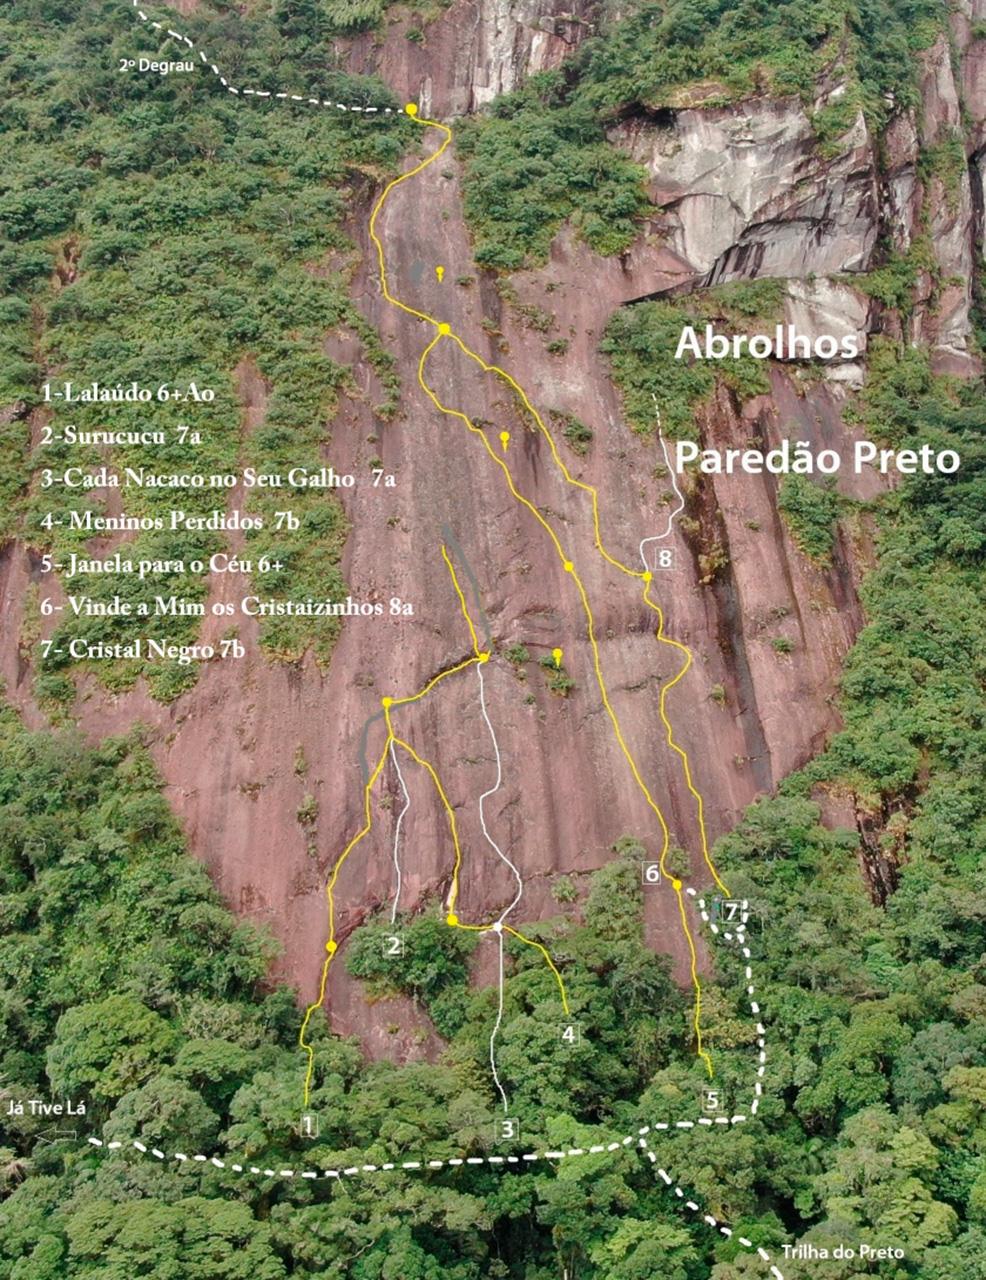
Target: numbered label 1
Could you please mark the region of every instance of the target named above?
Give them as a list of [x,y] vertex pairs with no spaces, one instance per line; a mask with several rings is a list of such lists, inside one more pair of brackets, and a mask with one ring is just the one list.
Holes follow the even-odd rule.
[[498,1144],[520,1140],[520,1126],[518,1118],[502,1118],[494,1121],[494,1143]]
[[655,862],[646,862],[641,864],[641,882],[644,886],[659,884],[661,880],[661,871],[660,864]]
[[674,570],[676,566],[675,559],[675,548],[668,547],[659,549],[656,554],[655,561],[655,568],[661,570]]
[[713,1113],[720,1110],[720,1092],[718,1088],[714,1087],[704,1087],[702,1090],[702,1103],[703,1111],[707,1113]]
[[303,1114],[300,1120],[298,1128],[299,1135],[303,1138],[308,1138],[313,1139],[319,1137],[319,1125],[318,1116],[314,1114]]
[[563,1044],[569,1047],[573,1047],[578,1046],[581,1042],[581,1025],[573,1022],[560,1024],[560,1038]]
[[392,934],[390,935],[385,935],[382,941],[382,952],[385,957],[402,957],[405,953],[405,940],[403,934]]

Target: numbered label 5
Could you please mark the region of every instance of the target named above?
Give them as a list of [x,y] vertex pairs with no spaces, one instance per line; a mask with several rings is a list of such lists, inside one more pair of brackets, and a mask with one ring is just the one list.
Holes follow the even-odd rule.
[[385,935],[382,941],[382,949],[384,957],[399,957],[405,955],[405,940],[403,934],[392,934],[390,935]]
[[702,1102],[703,1110],[707,1113],[711,1113],[719,1111],[720,1107],[720,1092],[718,1088],[712,1087],[706,1087],[702,1089]]

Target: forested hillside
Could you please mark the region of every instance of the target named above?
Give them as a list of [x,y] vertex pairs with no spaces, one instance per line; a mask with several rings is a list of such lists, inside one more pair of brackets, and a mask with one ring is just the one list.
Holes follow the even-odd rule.
[[[74,1277],[307,1275],[553,1277],[563,1263],[585,1277],[744,1276],[735,1245],[675,1211],[662,1186],[632,1152],[607,1153],[553,1169],[394,1172],[334,1183],[304,1183],[92,1150],[87,1135],[191,1152],[236,1152],[263,1167],[341,1168],[356,1163],[489,1152],[495,1110],[485,1066],[491,993],[469,994],[461,961],[423,917],[411,928],[409,982],[451,1043],[441,1065],[364,1066],[354,1045],[318,1034],[313,1109],[324,1119],[318,1142],[291,1136],[297,1121],[299,1014],[288,991],[264,992],[265,942],[221,907],[202,870],[188,858],[138,737],[87,750],[69,734],[28,734],[8,710],[2,738],[3,1096],[85,1100],[85,1117],[62,1120],[3,1115],[5,1199],[0,1214],[0,1275],[16,1280]],[[652,1144],[662,1163],[687,1171],[698,1196],[755,1243],[853,1238],[871,1231],[907,1242],[907,1263],[881,1273],[945,1279],[983,1275],[986,1114],[986,975],[981,973],[986,911],[981,885],[984,628],[982,561],[986,506],[981,403],[965,409],[912,367],[898,365],[872,396],[902,437],[918,428],[958,447],[970,464],[962,489],[915,481],[881,510],[881,568],[869,579],[869,624],[848,664],[843,705],[848,728],[779,798],[758,803],[716,853],[734,892],[750,896],[759,980],[766,994],[769,1054],[762,1109],[744,1128],[655,1134]],[[640,936],[639,852],[629,839],[594,881],[577,921],[563,912],[538,932],[559,959],[584,1041],[573,1054],[543,1032],[562,1016],[552,975],[518,952],[507,985],[504,1073],[527,1146],[605,1143],[678,1111],[703,1083],[688,1044],[686,1004]],[[745,1093],[750,1038],[741,966],[726,963],[705,1004],[720,1088],[732,1099]],[[820,780],[866,798],[879,834],[861,846],[857,832],[824,829],[808,790]],[[353,945],[351,967],[371,980],[376,947]],[[855,1274],[834,1262],[813,1265],[822,1276]]]
[[[0,1214],[0,1275],[8,1278],[285,1275],[554,1277],[563,1263],[583,1276],[744,1276],[735,1245],[676,1213],[662,1186],[632,1152],[598,1155],[559,1169],[424,1171],[306,1184],[92,1150],[86,1135],[192,1152],[236,1152],[263,1167],[340,1168],[361,1162],[488,1153],[495,1111],[485,1067],[491,992],[470,996],[461,963],[423,917],[409,932],[409,980],[451,1042],[439,1066],[364,1066],[354,1045],[318,1034],[313,1109],[324,1119],[317,1143],[290,1136],[297,1119],[299,1014],[288,991],[264,992],[265,942],[221,908],[202,870],[187,857],[138,736],[87,750],[69,734],[28,734],[8,710],[2,740],[3,1081],[6,1098],[84,1098],[86,1116],[66,1121],[3,1115],[5,1199]],[[759,978],[767,998],[769,1061],[760,1116],[728,1134],[700,1129],[654,1136],[653,1148],[669,1167],[688,1170],[697,1195],[755,1243],[853,1238],[870,1229],[907,1242],[907,1264],[882,1273],[940,1278],[982,1276],[986,1117],[986,975],[981,974],[986,910],[980,883],[984,640],[981,562],[986,493],[982,464],[983,407],[965,408],[898,369],[880,390],[902,436],[920,426],[959,446],[970,465],[962,491],[916,481],[882,510],[882,568],[869,580],[870,623],[850,660],[845,683],[846,732],[777,799],[762,801],[716,851],[734,892],[750,896]],[[662,963],[641,945],[639,852],[629,839],[594,881],[577,922],[563,911],[539,932],[561,964],[584,1041],[574,1054],[542,1032],[562,1016],[551,974],[519,953],[507,983],[504,1072],[527,1146],[603,1143],[677,1112],[703,1083],[686,1037],[686,1007]],[[741,966],[726,964],[706,1003],[720,1089],[737,1100],[745,1092],[749,1038]],[[808,789],[820,780],[866,796],[882,834],[867,848],[855,832],[823,829]],[[354,944],[350,965],[371,980],[377,947]],[[835,1263],[813,1264],[823,1276],[854,1274]],[[872,871],[894,887],[882,901]]]
[[[499,1069],[521,1136],[494,1144],[499,1105],[488,1066],[497,992],[470,985],[471,938],[444,928],[439,900],[403,919],[408,955],[399,980],[380,961],[383,914],[348,938],[344,964],[371,1001],[400,992],[425,1011],[446,1047],[438,1061],[394,1067],[313,1019],[315,1139],[298,1133],[304,1056],[297,994],[270,979],[275,941],[231,913],[188,848],[141,729],[94,743],[68,722],[80,669],[41,667],[33,692],[52,720],[32,732],[10,702],[0,711],[0,1280],[276,1280],[293,1275],[379,1280],[742,1280],[764,1273],[759,1245],[794,1279],[986,1280],[986,386],[933,373],[928,352],[904,339],[922,264],[887,252],[867,282],[898,321],[870,342],[864,390],[847,393],[846,417],[887,447],[927,444],[962,455],[959,475],[917,475],[864,504],[821,487],[788,485],[779,505],[803,554],[824,566],[839,522],[876,547],[863,592],[867,623],[846,663],[838,706],[844,729],[716,845],[714,856],[734,895],[750,900],[749,938],[767,1050],[761,1077],[744,961],[706,934],[713,972],[703,984],[703,1022],[726,1115],[760,1098],[740,1125],[675,1127],[709,1084],[693,1046],[693,1005],[645,941],[641,833],[628,829],[601,871],[553,881],[555,917],[527,927],[558,964],[581,1042],[559,1043],[560,988],[533,948],[508,942]],[[154,83],[114,74],[114,58],[153,38],[110,0],[13,0],[0,15],[2,302],[4,535],[62,554],[77,546],[64,531],[46,543],[30,523],[41,509],[25,420],[40,403],[44,368],[111,383],[182,374],[191,359],[212,381],[208,466],[222,471],[238,457],[319,459],[324,421],[352,373],[321,350],[327,328],[355,334],[387,397],[374,407],[381,423],[395,415],[400,382],[381,340],[348,296],[351,219],[415,145],[408,121],[243,111],[212,81]],[[461,126],[457,139],[478,266],[505,271],[543,260],[566,218],[595,252],[618,254],[634,239],[647,205],[641,169],[606,142],[606,127],[626,113],[661,110],[695,79],[721,81],[722,95],[803,94],[835,56],[851,70],[851,97],[878,129],[915,98],[914,56],[942,28],[945,4],[880,0],[686,0],[642,4],[595,34],[564,72],[548,74]],[[398,102],[386,86],[336,70],[340,39],[384,19],[382,3],[279,3],[236,20],[217,3],[186,22],[243,80],[275,79],[382,106]],[[653,392],[673,396],[665,420],[680,434],[723,380],[704,370],[655,379],[670,323],[735,303],[736,294],[656,301],[618,313],[600,339],[631,421],[643,432]],[[304,553],[263,536],[256,549],[283,556],[297,590],[340,588],[346,523],[337,504],[311,498]],[[266,419],[243,446],[235,369],[256,354],[273,389]],[[293,660],[310,647],[327,662],[337,633],[294,621],[263,632],[270,660]],[[157,700],[177,699],[195,669],[118,665],[97,673],[114,690],[147,678]],[[783,1261],[783,1246],[803,1242],[903,1248],[902,1259]],[[752,315],[779,304],[770,281],[739,296]],[[741,370],[726,385],[738,402],[764,388]],[[598,1147],[577,1159],[521,1160],[525,1153]],[[30,1100],[72,1105],[72,1114],[31,1114]],[[107,575],[94,590],[125,595],[133,583]],[[647,1127],[652,1162],[625,1137]],[[681,1180],[680,1198],[654,1172],[660,1165]],[[816,119],[821,144],[840,121]],[[194,623],[173,619],[179,642]],[[170,586],[194,596],[200,580]]]

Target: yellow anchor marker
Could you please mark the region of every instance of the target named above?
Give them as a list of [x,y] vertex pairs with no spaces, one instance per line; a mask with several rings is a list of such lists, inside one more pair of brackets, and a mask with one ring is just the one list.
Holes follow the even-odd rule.
[[555,648],[553,651],[553,657],[555,661],[556,668],[560,669],[562,660],[563,652],[561,648]]
[[500,440],[503,451],[506,452],[511,434],[507,431],[500,432]]
[[444,266],[436,266],[436,273],[439,283],[441,283],[443,278],[444,272]]

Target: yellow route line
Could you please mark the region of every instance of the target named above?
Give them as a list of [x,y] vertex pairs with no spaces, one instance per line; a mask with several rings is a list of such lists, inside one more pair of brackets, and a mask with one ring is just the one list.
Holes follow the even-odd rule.
[[[458,897],[462,855],[454,812],[436,772],[430,763],[419,756],[410,745],[395,735],[390,716],[392,708],[409,705],[422,698],[443,679],[473,665],[487,663],[490,654],[479,650],[476,635],[452,564],[443,547],[442,552],[458,594],[464,615],[470,630],[476,655],[438,674],[419,693],[403,698],[385,697],[381,700],[387,729],[387,736],[378,762],[364,788],[364,825],[347,845],[335,863],[326,887],[328,907],[328,937],[317,999],[307,1007],[299,1034],[299,1045],[309,1054],[304,1084],[304,1107],[309,1105],[311,1081],[314,1070],[314,1050],[305,1038],[311,1018],[324,1001],[330,964],[339,947],[335,937],[335,907],[334,892],[340,871],[350,854],[372,829],[371,792],[383,768],[391,745],[399,746],[429,773],[448,816],[455,853],[455,860],[448,903],[446,923],[451,927],[484,932],[494,929],[494,925],[467,925],[459,921],[453,910]],[[541,951],[558,982],[566,1016],[570,1012],[563,980],[560,973],[543,946],[510,929],[518,938]]]
[[561,998],[565,1014],[570,1016],[570,1009],[563,980],[561,974],[551,958],[546,948],[540,943],[527,937],[509,925],[504,924],[503,928],[524,943],[539,950],[554,974],[560,989]]
[[[648,597],[651,572],[632,570],[608,554],[602,543],[599,520],[598,491],[571,476],[540,416],[519,384],[501,367],[487,364],[454,333],[449,325],[406,305],[389,292],[383,247],[375,231],[376,221],[389,194],[396,186],[419,173],[440,157],[452,141],[451,129],[439,122],[423,119],[418,123],[439,130],[444,136],[440,147],[411,171],[389,183],[375,205],[370,222],[370,233],[376,247],[384,297],[401,310],[434,325],[438,332],[422,353],[418,368],[419,384],[441,413],[460,419],[482,439],[491,458],[501,466],[512,494],[532,512],[549,535],[566,569],[572,573],[578,587],[586,615],[596,674],[602,698],[622,751],[648,804],[658,819],[662,833],[661,867],[665,870],[670,837],[666,821],[642,779],[624,739],[615,713],[610,705],[601,668],[591,608],[583,584],[566,556],[554,531],[532,504],[518,492],[505,462],[497,457],[484,434],[465,414],[443,405],[424,378],[425,361],[441,337],[449,335],[465,355],[486,371],[497,375],[516,391],[547,440],[554,460],[569,483],[591,495],[596,547],[606,560],[622,572],[644,582],[643,601],[658,613],[659,621],[656,637],[659,642],[671,645],[686,655],[686,662],[672,681],[662,689],[660,711],[670,745],[682,760],[688,789],[695,799],[704,859],[718,886],[728,893],[711,860],[704,821],[704,803],[692,782],[687,753],[674,742],[672,727],[666,715],[666,692],[681,680],[691,665],[691,656],[686,647],[663,636],[663,613]],[[701,1048],[700,1012],[701,1008],[701,985],[696,971],[694,942],[688,925],[681,893],[681,882],[676,879],[671,882],[677,895],[682,922],[692,959],[691,970],[696,996],[695,1021],[699,1055],[705,1059],[711,1075],[711,1061]],[[417,108],[413,103],[406,110],[416,118]]]
[[462,612],[468,626],[472,640],[474,651],[478,659],[480,652],[476,633],[470,616],[467,609],[465,598],[457,579],[453,565],[443,544],[442,554],[451,575],[454,586],[459,597]]
[[388,726],[395,745],[405,750],[418,765],[426,769],[434,783],[449,820],[455,853],[455,862],[452,875],[452,883],[449,894],[447,923],[455,925],[457,921],[454,910],[459,891],[459,875],[462,864],[462,855],[454,813],[435,770],[429,762],[418,755],[410,745],[394,735],[390,724],[389,709],[386,713]]
[[384,707],[406,705],[418,701],[423,697],[442,680],[473,664],[478,660],[482,660],[480,654],[479,658],[470,658],[436,675],[422,690],[415,694],[404,698],[396,699],[384,699]]
[[704,1051],[701,1025],[702,991],[697,974],[695,946],[687,922],[681,881],[675,878],[671,883],[676,894],[680,916],[689,947],[691,974],[696,993],[693,1021],[693,1025],[696,1036],[696,1054],[705,1061],[710,1079],[714,1076],[711,1058],[708,1053]]
[[[406,313],[437,326],[438,322],[431,316],[416,310],[391,295],[388,288],[383,246],[376,234],[375,227],[377,219],[390,192],[403,183],[414,177],[438,159],[451,143],[452,131],[448,126],[429,120],[423,120],[419,123],[435,127],[445,134],[444,140],[438,150],[424,160],[413,169],[391,181],[385,188],[372,211],[369,224],[369,234],[376,248],[380,273],[382,292],[386,300]],[[413,103],[404,109],[411,117],[416,117],[417,108]]]
[[362,828],[346,847],[336,862],[326,888],[329,918],[329,936],[326,946],[326,956],[322,968],[318,999],[307,1008],[299,1035],[299,1044],[308,1054],[308,1064],[304,1084],[304,1106],[308,1106],[311,1080],[314,1068],[314,1048],[304,1040],[313,1012],[320,1007],[324,1000],[328,974],[331,961],[336,951],[333,890],[340,871],[350,853],[368,833],[372,827],[371,790],[383,767],[390,744],[392,734],[388,738],[375,769],[364,788],[365,822]]
[[704,819],[704,804],[702,796],[693,785],[687,753],[674,742],[672,726],[666,714],[665,705],[666,695],[684,676],[692,665],[692,656],[687,647],[674,640],[663,636],[664,616],[662,608],[648,598],[651,583],[645,585],[644,600],[658,615],[657,639],[673,646],[684,654],[686,661],[676,676],[662,687],[660,698],[660,715],[666,728],[668,744],[679,756],[682,760],[686,782],[689,790],[697,802],[703,855],[707,864],[713,875],[718,886],[728,895],[728,889],[719,876],[709,854]]

